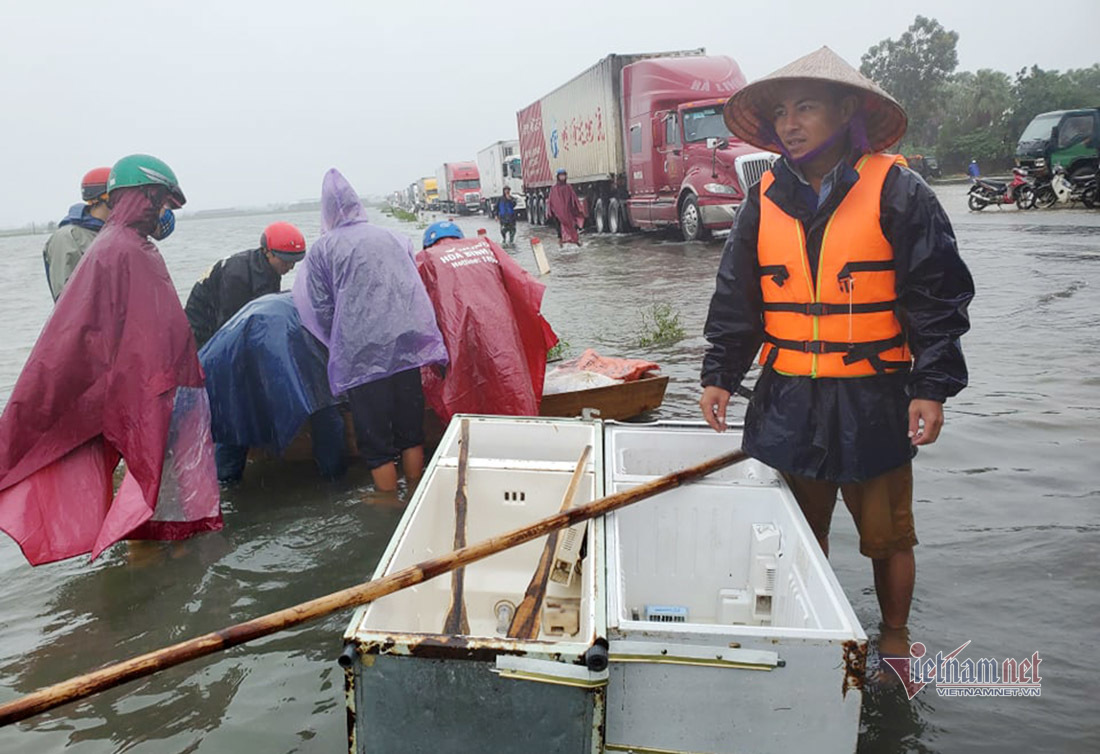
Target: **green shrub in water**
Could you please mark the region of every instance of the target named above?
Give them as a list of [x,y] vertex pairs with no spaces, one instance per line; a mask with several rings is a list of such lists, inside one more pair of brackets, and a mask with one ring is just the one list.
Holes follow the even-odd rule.
[[563,359],[570,346],[569,342],[563,339],[559,339],[556,345],[549,349],[547,353],[547,361],[550,362]]
[[638,343],[638,347],[647,347],[675,343],[684,337],[684,330],[680,323],[680,314],[668,303],[653,303],[649,308],[641,312],[642,330]]

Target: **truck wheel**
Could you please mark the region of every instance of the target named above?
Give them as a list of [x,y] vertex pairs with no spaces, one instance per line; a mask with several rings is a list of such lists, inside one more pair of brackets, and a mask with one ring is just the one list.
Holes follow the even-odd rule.
[[594,202],[593,215],[594,226],[597,233],[604,233],[608,232],[608,223],[607,204],[605,198],[601,197]]
[[537,224],[541,226],[545,226],[547,221],[546,210],[546,202],[545,198],[540,196],[537,203],[538,209],[538,215]]
[[697,200],[694,195],[689,195],[683,201],[680,208],[680,227],[684,241],[695,241],[700,240],[704,237],[705,233]]
[[610,233],[616,234],[626,231],[626,226],[623,215],[624,209],[621,202],[618,198],[612,198],[609,203],[608,214],[608,228]]
[[530,224],[537,226],[540,225],[540,202],[538,196],[531,196],[528,201],[528,217]]

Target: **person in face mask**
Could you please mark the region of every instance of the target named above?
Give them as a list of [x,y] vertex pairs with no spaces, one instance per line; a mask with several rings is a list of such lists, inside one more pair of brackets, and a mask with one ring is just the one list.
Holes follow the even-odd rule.
[[100,167],[87,172],[81,182],[82,202],[72,206],[67,216],[60,221],[58,229],[50,236],[43,250],[43,256],[48,284],[55,303],[80,260],[109,216],[110,212],[107,201],[107,183],[110,171],[110,167]]
[[[33,348],[0,417],[0,527],[17,542],[32,565],[90,553],[94,557],[121,539],[180,539],[222,526],[208,403],[195,342],[163,258],[150,238],[160,234],[164,209],[180,208],[186,200],[173,171],[158,158],[141,154],[124,157],[113,166],[106,184],[111,215],[85,254]],[[125,461],[123,481],[115,490],[114,471],[120,460]]]
[[259,247],[239,252],[215,263],[193,287],[186,303],[185,310],[197,343],[200,348],[247,303],[266,294],[279,292],[282,278],[305,256],[306,248],[304,237],[300,230],[290,223],[280,221],[268,225],[260,236]]

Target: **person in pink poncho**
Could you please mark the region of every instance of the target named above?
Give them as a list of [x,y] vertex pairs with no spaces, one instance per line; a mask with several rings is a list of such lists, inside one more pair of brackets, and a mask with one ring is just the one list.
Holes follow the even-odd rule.
[[[173,172],[162,161],[147,155],[130,155],[114,165],[108,181],[110,217],[80,261],[36,343],[0,417],[0,527],[17,542],[32,566],[91,552],[93,558],[120,539],[178,539],[221,528],[222,521],[210,431],[210,414],[194,339],[164,261],[149,237],[160,238],[170,224],[162,219],[186,201]],[[125,461],[125,474],[116,493],[112,477],[120,460]]]
[[548,218],[555,218],[558,222],[559,241],[563,244],[568,243],[580,244],[578,230],[584,224],[584,211],[573,187],[568,184],[567,173],[564,169],[558,169],[556,176],[556,183],[551,189],[547,202]]

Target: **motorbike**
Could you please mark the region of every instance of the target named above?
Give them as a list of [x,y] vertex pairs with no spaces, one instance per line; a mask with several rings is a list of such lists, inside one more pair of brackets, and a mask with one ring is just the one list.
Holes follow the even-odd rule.
[[1095,207],[1098,203],[1097,188],[1097,175],[1073,176],[1067,175],[1063,166],[1059,165],[1055,167],[1050,184],[1050,190],[1055,196],[1057,202],[1070,205],[1080,202],[1090,209]]
[[968,207],[974,211],[980,211],[990,205],[1002,206],[1015,204],[1019,209],[1029,209],[1035,206],[1035,195],[1032,184],[1027,177],[1027,171],[1022,168],[1014,168],[1012,180],[1009,184],[977,178],[968,192]]

